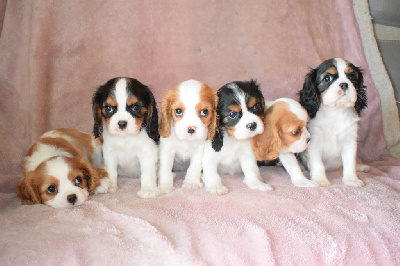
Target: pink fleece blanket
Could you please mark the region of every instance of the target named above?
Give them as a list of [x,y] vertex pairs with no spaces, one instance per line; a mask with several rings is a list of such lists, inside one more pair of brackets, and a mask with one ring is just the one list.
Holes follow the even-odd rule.
[[[34,1],[2,1],[0,7],[0,265],[7,265],[121,265],[125,264],[160,265],[294,265],[391,265],[400,264],[400,161],[388,156],[382,129],[382,115],[379,97],[365,58],[351,0],[324,1],[202,0],[192,1],[170,0],[161,1],[38,0]],[[184,173],[179,173],[175,192],[153,199],[140,199],[135,195],[139,188],[139,179],[120,179],[118,193],[92,196],[83,206],[62,211],[41,205],[21,206],[13,191],[21,172],[22,159],[32,142],[47,130],[62,127],[76,128],[88,132],[92,131],[91,96],[96,87],[117,76],[131,76],[152,88],[159,106],[165,91],[188,79],[197,79],[215,88],[234,80],[258,79],[267,101],[286,96],[296,99],[308,69],[331,57],[343,57],[364,69],[369,106],[361,115],[358,152],[360,158],[372,166],[371,172],[359,174],[366,184],[364,188],[344,187],[340,181],[340,171],[328,173],[333,185],[326,188],[303,189],[292,186],[285,170],[274,167],[262,167],[262,177],[276,189],[268,193],[249,190],[242,182],[242,176],[224,176],[223,181],[231,191],[221,198],[208,194],[204,190],[190,191],[179,189]]]
[[[283,169],[275,167],[262,167],[262,177],[276,189],[272,192],[250,191],[239,176],[224,176],[223,181],[231,191],[225,196],[213,196],[203,190],[191,191],[179,188],[169,194],[153,199],[141,199],[135,194],[140,188],[139,179],[120,178],[120,188],[115,194],[97,195],[81,206],[69,210],[61,211],[42,205],[22,206],[13,194],[1,194],[1,207],[0,260],[3,265],[209,265],[398,265],[400,261],[400,193],[400,161],[388,157],[383,161],[374,162],[369,173],[359,175],[367,185],[361,189],[342,186],[339,171],[329,173],[333,185],[326,188],[299,189],[293,186]],[[175,186],[180,186],[184,175],[179,173]]]

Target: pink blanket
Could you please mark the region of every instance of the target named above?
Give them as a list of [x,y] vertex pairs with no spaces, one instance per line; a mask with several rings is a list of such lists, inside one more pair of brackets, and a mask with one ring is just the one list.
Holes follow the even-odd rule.
[[[382,115],[379,97],[366,61],[351,0],[323,1],[270,1],[208,0],[186,1],[171,0],[159,1],[84,1],[76,0],[64,1],[39,0],[35,1],[3,1],[0,5],[0,233],[0,265],[63,264],[69,265],[86,264],[140,264],[197,265],[334,264],[359,265],[376,264],[389,265],[400,264],[400,195],[400,161],[389,156],[382,130]],[[359,176],[368,184],[363,189],[341,186],[340,171],[328,173],[334,184],[327,188],[305,189],[293,187],[285,171],[276,167],[262,168],[262,177],[276,189],[271,192],[250,191],[241,181],[241,176],[224,176],[223,181],[231,191],[225,196],[215,197],[202,190],[189,191],[178,188],[173,193],[154,199],[139,199],[136,195],[140,185],[138,179],[120,179],[118,193],[92,196],[88,202],[72,210],[60,211],[42,205],[21,206],[13,191],[21,172],[22,158],[33,141],[47,130],[62,127],[76,128],[88,132],[92,131],[91,96],[96,87],[117,76],[134,77],[151,87],[159,104],[165,91],[182,81],[193,78],[200,80],[215,88],[233,80],[258,79],[267,100],[272,100],[282,96],[296,98],[309,67],[316,67],[321,61],[333,57],[343,57],[364,69],[369,106],[361,115],[358,157],[372,166],[372,171]],[[175,185],[179,188],[183,176],[181,172]]]

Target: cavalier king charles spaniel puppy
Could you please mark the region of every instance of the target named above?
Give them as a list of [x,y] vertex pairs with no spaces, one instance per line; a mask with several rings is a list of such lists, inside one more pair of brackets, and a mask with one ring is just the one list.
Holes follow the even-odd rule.
[[93,96],[94,136],[97,137],[103,136],[104,140],[103,147],[104,164],[109,176],[111,182],[111,186],[108,192],[114,192],[118,189],[117,182],[117,176],[123,176],[127,177],[140,176],[141,180],[141,189],[137,194],[143,198],[149,198],[159,196],[159,191],[157,185],[156,175],[158,152],[156,143],[159,139],[158,128],[158,116],[155,99],[149,88],[141,83],[137,79],[120,77],[121,78],[113,78],[97,89]]
[[88,194],[101,193],[106,192],[110,183],[105,170],[101,168],[102,164],[101,143],[100,139],[95,140],[90,134],[85,133],[72,129],[58,129],[43,134],[31,147],[28,151],[24,159],[23,169],[23,177],[19,181],[16,188],[16,193],[23,205],[29,205],[41,203],[59,209],[66,209],[83,204],[88,198]]
[[244,181],[249,188],[265,191],[272,190],[271,186],[262,182],[255,155],[253,151],[251,141],[253,137],[263,132],[264,128],[262,120],[265,105],[264,98],[256,82],[252,80],[243,82],[238,81],[229,83],[220,88],[217,94],[218,98],[217,113],[217,130],[213,139],[208,139],[205,144],[203,160],[202,164],[203,168],[203,179],[207,191],[216,195],[223,195],[228,193],[228,188],[221,183],[221,178],[218,172],[222,173],[231,174],[237,173],[241,170],[244,174]]
[[295,154],[303,152],[307,147],[310,139],[310,135],[307,129],[307,125],[309,118],[307,111],[295,100],[288,98],[281,98],[271,102],[266,103],[266,110],[264,114],[264,132],[254,137],[252,142],[254,151],[257,159],[261,164],[265,161],[271,161],[279,158],[279,160],[290,176],[293,184],[299,187],[317,187],[318,184],[306,178],[303,174],[298,162]]
[[[300,92],[300,103],[307,111],[311,118],[308,127],[311,137],[309,146],[301,158],[310,171],[311,179],[321,186],[328,186],[330,183],[326,176],[325,170],[336,169],[343,166],[343,184],[356,187],[360,187],[365,184],[357,177],[356,170],[357,134],[358,128],[359,114],[367,105],[367,100],[362,71],[351,63],[340,58],[334,58],[325,61],[319,65],[316,69],[312,69],[306,76],[303,88]],[[368,166],[362,166],[362,170],[368,170]]]
[[176,88],[167,91],[162,102],[162,117],[160,122],[159,131],[161,137],[160,142],[160,156],[159,187],[162,192],[166,193],[173,190],[173,180],[174,176],[171,169],[181,170],[188,169],[182,187],[190,189],[202,188],[201,177],[202,163],[204,144],[207,138],[213,139],[216,128],[216,113],[217,99],[216,92],[205,84],[195,80],[189,80],[179,84]]

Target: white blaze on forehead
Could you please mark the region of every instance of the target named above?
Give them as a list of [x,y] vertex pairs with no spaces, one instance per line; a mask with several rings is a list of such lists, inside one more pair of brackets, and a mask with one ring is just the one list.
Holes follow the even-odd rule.
[[193,110],[199,101],[200,103],[200,92],[202,85],[202,83],[198,81],[194,80],[187,80],[189,81],[182,82],[179,86],[179,97],[181,101],[182,101],[186,108],[193,108]]
[[347,68],[347,64],[346,61],[341,58],[335,58],[337,71],[338,71],[339,78],[347,78],[347,77],[345,73],[345,69]]
[[306,110],[300,105],[300,103],[292,99],[288,98],[280,98],[276,100],[275,101],[275,102],[282,101],[286,103],[287,103],[288,106],[290,111],[295,114],[296,114],[299,119],[305,121],[309,120],[308,119],[308,114]]
[[41,163],[47,160],[52,157],[56,156],[60,156],[71,157],[73,156],[69,153],[60,149],[56,146],[39,143],[38,143],[34,151],[31,156],[28,157],[25,163],[25,167],[27,171],[27,172],[35,170]]
[[122,78],[118,80],[115,86],[115,97],[118,103],[118,110],[125,110],[126,106],[126,102],[128,97],[126,88],[127,86],[127,82],[125,78]]
[[57,157],[57,158],[51,160],[46,163],[47,173],[49,176],[53,176],[59,178],[60,182],[60,187],[63,182],[64,182],[68,180],[68,176],[67,176],[70,170],[70,168],[68,164],[65,160],[65,159],[61,157]]
[[236,85],[238,84],[232,83],[227,86],[230,88],[234,91],[236,99],[239,101],[242,111],[243,114],[248,112],[247,107],[245,100],[245,94],[243,90],[241,90],[239,86]]

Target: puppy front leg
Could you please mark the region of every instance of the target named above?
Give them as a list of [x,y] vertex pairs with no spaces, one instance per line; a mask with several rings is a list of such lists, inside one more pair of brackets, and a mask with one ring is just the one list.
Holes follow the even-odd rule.
[[206,190],[212,194],[217,195],[224,195],[228,193],[229,189],[221,183],[221,178],[217,171],[218,169],[219,162],[216,157],[215,153],[212,149],[210,144],[206,149],[203,156],[202,166],[203,170],[203,179]]
[[138,156],[140,164],[141,170],[141,190],[137,194],[142,198],[152,198],[157,197],[160,193],[157,187],[156,165],[157,163],[157,150],[155,146],[154,148],[147,152],[143,152],[142,156]]
[[257,165],[256,157],[251,149],[250,145],[250,150],[246,151],[243,152],[239,159],[243,173],[244,173],[244,181],[249,188],[253,189],[257,189],[263,191],[269,191],[274,189],[269,185],[261,181],[261,177],[259,169]]
[[344,185],[356,187],[360,187],[364,186],[364,182],[357,177],[356,172],[356,161],[357,143],[355,139],[349,139],[343,146],[342,152],[341,154],[342,158],[343,170],[343,179],[342,181]]
[[317,145],[311,145],[314,143],[310,143],[310,145],[306,151],[307,155],[307,161],[308,167],[310,171],[311,180],[317,183],[318,185],[323,187],[328,186],[331,184],[327,178],[324,165],[322,161],[322,152],[319,147],[315,146]]
[[280,152],[279,157],[279,159],[291,178],[292,184],[298,187],[318,187],[319,185],[315,182],[306,178],[303,174],[300,167],[298,162],[294,154],[292,153]]
[[174,161],[175,153],[174,149],[165,143],[165,141],[167,140],[161,139],[160,148],[160,158],[159,181],[159,185],[160,193],[168,193],[174,190],[173,184],[174,176],[172,172],[173,165]]
[[[118,166],[118,162],[116,157],[109,155],[105,155],[108,153],[104,153],[104,165],[105,169],[108,173],[109,182],[107,192],[112,193],[116,192],[118,189],[117,180],[118,174],[117,170]],[[104,190],[103,193],[105,193]],[[105,182],[107,181],[102,181]]]
[[198,189],[203,187],[203,185],[201,182],[202,159],[203,157],[204,145],[199,145],[196,150],[192,155],[190,160],[190,164],[186,174],[185,179],[182,185],[183,188],[190,189]]

